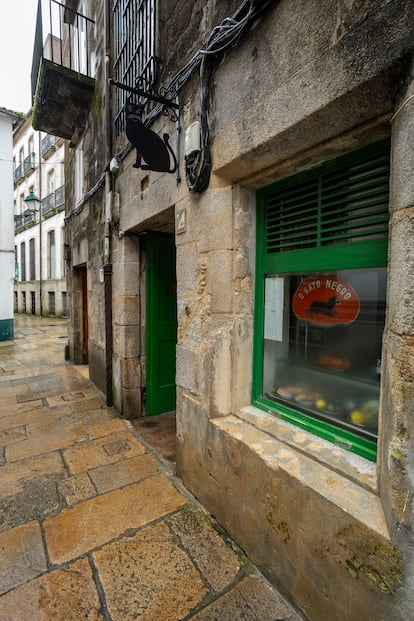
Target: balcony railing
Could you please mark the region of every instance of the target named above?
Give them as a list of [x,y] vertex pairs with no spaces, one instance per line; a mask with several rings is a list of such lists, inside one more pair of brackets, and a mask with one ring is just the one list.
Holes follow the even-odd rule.
[[14,171],[14,183],[17,183],[24,175],[23,168],[23,164],[18,165]]
[[17,229],[26,225],[36,223],[36,212],[35,212],[31,210],[27,210],[22,214],[16,215],[14,216],[15,224],[15,229]]
[[[32,123],[35,130],[41,130],[53,135],[68,139],[78,136],[85,128],[88,114],[93,102],[95,82],[91,75],[89,41],[91,37],[90,32],[93,21],[70,7],[56,0],[38,0],[38,7],[31,77],[32,83],[33,109]],[[48,10],[42,15],[42,4],[47,6]]]
[[41,144],[41,154],[43,158],[53,146],[59,141],[59,137],[48,134],[42,139]]
[[34,170],[35,166],[35,154],[36,153],[32,152],[24,159],[23,166],[23,174],[26,175],[29,171]]
[[53,192],[43,198],[42,203],[42,214],[46,214],[55,208],[55,193]]
[[61,186],[55,191],[46,196],[42,201],[42,214],[45,215],[48,213],[64,204],[65,196],[65,187]]
[[59,206],[64,205],[65,201],[65,186],[63,185],[58,188],[55,192],[55,204],[56,208],[61,207]]

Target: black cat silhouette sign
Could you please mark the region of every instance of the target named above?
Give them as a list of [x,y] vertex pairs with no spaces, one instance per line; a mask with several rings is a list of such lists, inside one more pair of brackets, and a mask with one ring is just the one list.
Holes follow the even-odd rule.
[[292,309],[297,318],[322,326],[327,326],[352,323],[357,318],[360,308],[360,302],[358,294],[353,288],[348,280],[334,274],[332,275],[317,275],[305,278],[295,292],[292,302]]
[[137,156],[133,167],[159,172],[175,173],[177,166],[177,161],[174,153],[169,143],[169,135],[165,132],[162,139],[153,131],[145,127],[141,119],[142,113],[142,106],[128,101],[126,108],[126,135],[133,146],[137,151]]

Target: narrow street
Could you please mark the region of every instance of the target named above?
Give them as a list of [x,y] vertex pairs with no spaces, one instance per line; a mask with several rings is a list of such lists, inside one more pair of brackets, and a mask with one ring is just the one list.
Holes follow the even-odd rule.
[[257,571],[253,565],[206,514],[175,477],[171,452],[165,459],[146,439],[145,428],[120,419],[113,410],[106,408],[104,397],[89,380],[87,366],[74,366],[64,360],[67,320],[19,315],[15,317],[15,339],[0,343],[0,621],[56,621],[81,620],[128,621],[134,619],[161,621],[184,619],[228,621],[247,620],[268,621],[300,619]]

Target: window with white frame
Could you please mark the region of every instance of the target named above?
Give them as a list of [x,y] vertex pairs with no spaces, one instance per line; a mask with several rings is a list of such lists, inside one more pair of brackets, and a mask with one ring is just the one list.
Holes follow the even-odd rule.
[[54,192],[55,190],[55,173],[54,169],[52,169],[48,171],[47,178],[47,193],[48,195]]
[[[156,64],[157,60],[155,51],[156,15],[156,0],[114,0],[113,4],[114,22],[114,74],[117,81],[133,88],[144,82],[147,86],[154,83],[156,76]],[[114,119],[117,136],[123,131],[125,126],[124,109],[127,95],[125,90],[116,89]]]

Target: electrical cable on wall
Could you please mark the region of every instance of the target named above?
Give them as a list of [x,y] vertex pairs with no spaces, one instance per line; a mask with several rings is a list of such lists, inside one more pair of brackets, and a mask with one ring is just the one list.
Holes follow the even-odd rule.
[[[213,28],[204,46],[196,52],[190,60],[171,80],[166,88],[167,93],[171,88],[174,92],[179,92],[189,79],[200,64],[204,56],[216,56],[238,45],[241,38],[271,5],[275,3],[275,0],[267,0],[259,2],[256,0],[245,0],[232,17],[227,17],[217,26]],[[158,103],[149,113],[145,118],[144,125],[149,126],[162,112],[162,105]]]
[[210,145],[210,135],[208,121],[208,115],[210,88],[213,67],[211,59],[205,57],[201,64],[201,91],[200,114],[200,135],[201,149],[190,153],[185,159],[187,185],[191,192],[203,192],[208,186],[210,178],[212,163]]
[[[206,56],[216,60],[228,50],[237,46],[241,38],[276,0],[245,0],[232,16],[224,19],[221,24],[213,28],[204,46],[197,51],[186,65],[177,72],[166,87],[166,93],[170,90],[178,93],[191,77]],[[187,178],[191,183],[190,191],[200,192],[207,188],[212,164],[210,148],[210,138],[208,124],[208,106],[209,88],[212,70],[212,65],[207,69],[207,63],[201,69],[202,78],[200,120],[202,153],[199,158],[188,162],[189,169]],[[163,111],[163,104],[158,104],[149,112],[144,121],[144,126],[148,128]],[[121,151],[114,155],[120,162],[129,154],[133,147],[129,142]],[[103,186],[104,172],[102,177],[84,197],[88,199]],[[82,211],[85,201],[84,199],[81,204],[66,216],[66,221]]]

